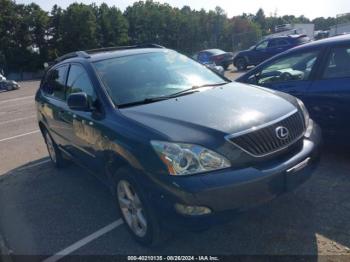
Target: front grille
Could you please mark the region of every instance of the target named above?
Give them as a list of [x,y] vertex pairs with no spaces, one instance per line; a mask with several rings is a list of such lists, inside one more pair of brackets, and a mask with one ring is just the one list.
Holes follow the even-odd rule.
[[[303,135],[305,130],[304,123],[302,117],[299,113],[300,112],[296,112],[283,119],[272,123],[266,127],[258,128],[256,130],[236,136],[234,134],[227,137],[227,139],[245,151],[252,155],[257,156],[263,156],[268,155],[287,147],[297,141]],[[278,138],[275,130],[279,127],[284,127],[288,129],[289,135],[284,139]]]

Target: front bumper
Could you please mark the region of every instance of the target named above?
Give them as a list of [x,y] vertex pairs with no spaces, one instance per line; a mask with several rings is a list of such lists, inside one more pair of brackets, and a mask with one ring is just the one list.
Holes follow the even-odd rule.
[[[316,167],[319,157],[319,149],[321,142],[321,132],[318,126],[311,121],[311,127],[309,127],[306,135],[303,139],[301,149],[290,157],[281,161],[275,161],[273,165],[267,166],[263,168],[251,167],[235,170],[227,169],[202,175],[196,175],[188,177],[180,177],[173,181],[172,187],[168,187],[161,193],[161,197],[155,195],[151,202],[158,206],[159,214],[161,217],[161,221],[166,221],[166,224],[194,227],[215,223],[227,217],[227,213],[236,213],[262,204],[269,201],[286,192],[293,190],[309,178]],[[191,206],[204,206],[210,208],[212,212],[210,215],[194,216],[188,216],[177,213],[174,207],[175,203],[185,204]]]

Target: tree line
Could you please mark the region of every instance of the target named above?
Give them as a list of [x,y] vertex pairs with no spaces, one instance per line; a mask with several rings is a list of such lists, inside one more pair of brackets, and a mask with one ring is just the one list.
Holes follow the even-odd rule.
[[[253,44],[264,35],[272,33],[276,25],[291,23],[315,23],[316,30],[324,30],[340,21],[335,18],[325,18],[321,17],[310,20],[304,16],[296,17],[292,15],[280,16],[275,15],[266,16],[263,10],[259,9],[256,14],[245,14],[229,18],[223,9],[219,7],[209,11],[192,9],[188,6],[179,8],[150,0],[136,2],[122,12],[118,7],[105,4],[98,5],[94,4],[89,5],[74,3],[64,9],[55,4],[50,12],[43,11],[37,4],[18,4],[11,0],[0,0],[0,67],[7,72],[35,71],[41,69],[44,62],[51,61],[59,56],[71,51],[92,49],[102,47],[136,44],[141,43],[157,43],[176,50],[186,54],[191,54],[196,51],[207,48],[219,48],[230,51],[234,49],[246,48]],[[350,21],[350,17],[341,17],[342,21]]]

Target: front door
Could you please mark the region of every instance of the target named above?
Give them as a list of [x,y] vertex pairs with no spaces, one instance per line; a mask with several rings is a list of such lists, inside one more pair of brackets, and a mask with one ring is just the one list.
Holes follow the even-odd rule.
[[258,85],[264,86],[276,90],[288,93],[301,99],[306,104],[308,103],[309,95],[307,94],[312,82],[312,75],[317,64],[316,62],[320,54],[320,50],[310,50],[301,52],[293,53],[280,58],[272,62],[253,76]]
[[98,111],[93,109],[95,107],[97,96],[89,76],[83,66],[79,64],[72,64],[70,67],[67,82],[67,98],[70,94],[82,92],[86,93],[92,110],[85,112],[73,110],[69,110],[66,115],[67,119],[70,119],[73,131],[73,139],[72,143],[74,150],[75,157],[85,165],[95,172],[100,172],[103,164],[103,159],[101,159],[103,153],[98,149],[103,138],[100,127],[101,114],[98,113]]
[[350,114],[350,45],[332,48],[329,53],[320,78],[312,83],[310,90],[310,97],[313,97],[309,104],[310,115],[320,124],[326,134],[332,134],[340,136],[345,135],[349,138],[350,126],[349,118]]

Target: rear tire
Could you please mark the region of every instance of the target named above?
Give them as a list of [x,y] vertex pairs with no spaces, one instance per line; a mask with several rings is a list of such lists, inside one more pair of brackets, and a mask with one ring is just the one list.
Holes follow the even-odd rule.
[[247,69],[247,63],[245,59],[243,58],[238,58],[235,63],[235,67],[236,67],[238,71],[243,71]]
[[66,166],[67,160],[63,157],[62,153],[59,149],[57,145],[54,141],[51,136],[47,130],[44,131],[44,136],[47,147],[47,148],[49,155],[50,158],[52,162],[56,168],[61,168],[65,166]]
[[121,168],[116,173],[115,194],[117,205],[122,218],[129,232],[138,243],[144,246],[152,247],[157,246],[165,240],[167,232],[162,228],[156,214],[153,206],[149,202],[144,192],[135,179],[135,175],[131,175],[134,171],[128,168]]
[[224,70],[227,71],[229,67],[229,65],[223,65]]
[[6,88],[7,91],[11,91],[15,89],[10,85],[9,84]]

